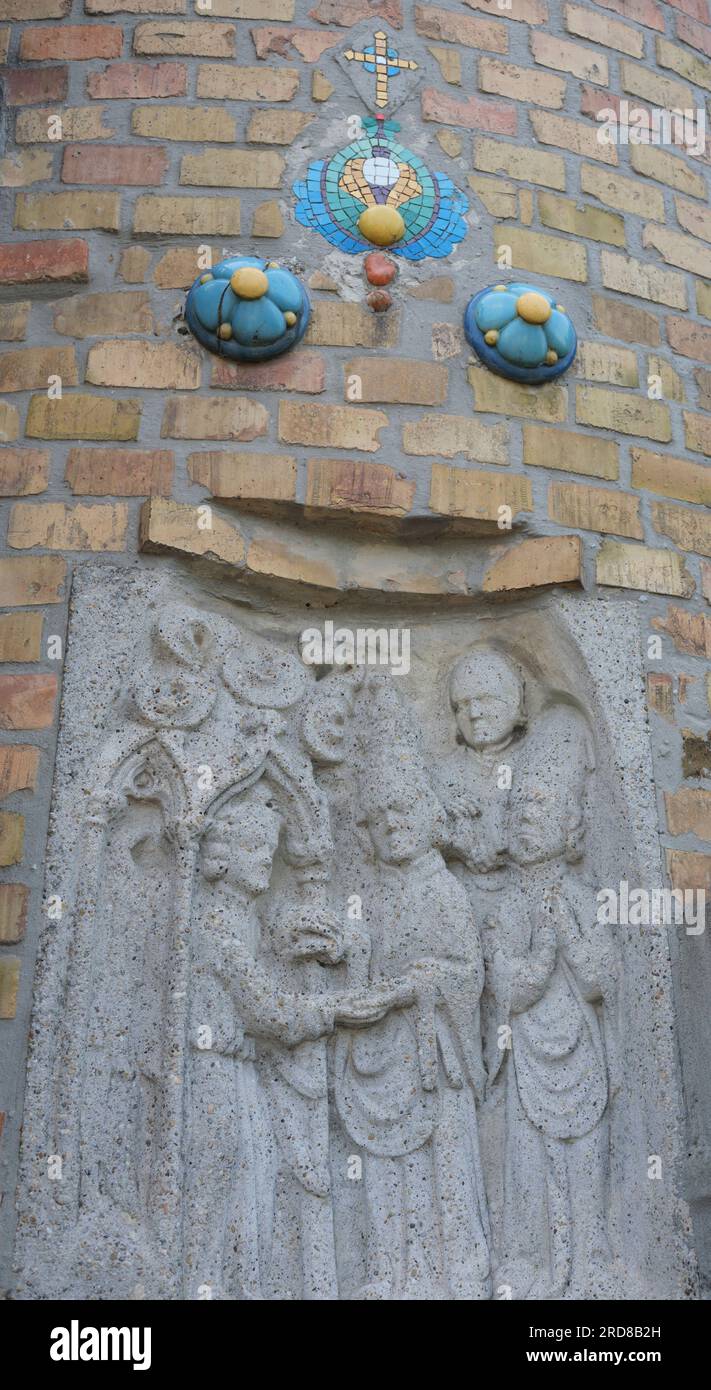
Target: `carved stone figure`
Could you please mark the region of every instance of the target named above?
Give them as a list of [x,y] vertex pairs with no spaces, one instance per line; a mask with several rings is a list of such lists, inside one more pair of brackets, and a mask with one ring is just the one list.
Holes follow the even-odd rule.
[[374,761],[361,781],[360,798],[380,869],[378,903],[369,923],[372,941],[371,979],[398,982],[410,995],[411,1003],[357,1036],[341,1037],[336,1055],[336,1097],[341,1119],[352,1141],[365,1152],[364,1174],[367,1215],[367,1283],[356,1296],[366,1299],[482,1299],[490,1296],[488,1224],[478,1141],[475,1101],[483,1080],[478,1034],[478,1004],[484,977],[481,947],[464,892],[447,868],[437,846],[444,829],[444,814],[422,766],[395,746]]
[[[397,678],[378,668],[311,670],[297,655],[311,608],[235,606],[192,579],[98,567],[77,579],[59,746],[46,898],[62,905],[43,933],[33,1025],[18,1204],[18,1299],[454,1300],[689,1296],[684,1208],[673,1185],[679,1142],[665,929],[613,932],[597,921],[597,890],[627,878],[654,884],[659,861],[639,674],[627,671],[619,605],[562,598],[515,615],[413,623],[413,661]],[[646,1178],[649,1154],[659,1156],[661,1181]]]
[[496,1006],[489,1016],[496,1031],[488,1039],[489,1084],[494,1085],[500,1067],[506,1074],[503,1264],[496,1277],[497,1286],[508,1286],[513,1298],[612,1297],[611,1251],[607,1227],[607,1184],[609,1169],[608,1104],[615,1085],[617,980],[613,945],[607,930],[595,921],[595,894],[572,868],[583,858],[585,785],[592,767],[590,735],[580,715],[568,708],[554,707],[538,720],[527,740],[514,780],[509,817],[509,853],[513,864],[512,879],[498,908],[498,924],[486,933],[487,989]]

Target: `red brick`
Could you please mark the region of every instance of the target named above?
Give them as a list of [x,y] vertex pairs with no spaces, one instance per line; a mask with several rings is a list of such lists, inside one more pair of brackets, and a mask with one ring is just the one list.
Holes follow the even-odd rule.
[[673,349],[684,356],[711,363],[711,328],[676,316],[668,316],[666,323],[668,341]]
[[67,483],[75,495],[144,496],[170,494],[173,479],[174,455],[170,450],[137,450],[86,448],[72,448],[69,453],[65,474]]
[[66,99],[68,87],[68,70],[66,66],[54,66],[45,68],[21,70],[17,68],[3,70],[2,81],[5,103],[9,106],[29,105],[55,101],[62,102]]
[[33,730],[51,727],[53,721],[58,682],[57,674],[15,674],[0,676],[0,730]]
[[288,56],[295,51],[307,62],[316,62],[328,50],[343,42],[343,36],[338,33],[282,25],[278,27],[272,26],[257,27],[251,30],[256,53],[258,59],[266,59],[271,53],[281,57]]
[[93,98],[106,100],[119,99],[154,99],[187,95],[187,69],[182,63],[160,62],[153,64],[127,61],[108,65],[103,72],[89,74],[86,86],[87,95]]
[[292,390],[314,394],[323,391],[325,387],[325,359],[320,353],[303,350],[271,361],[256,364],[241,364],[232,362],[225,358],[216,359],[213,364],[211,383],[212,387],[251,390]]
[[676,33],[679,40],[688,44],[693,48],[711,58],[711,29],[694,21],[684,14],[677,16],[676,23]]
[[477,96],[471,96],[464,101],[459,100],[447,93],[441,93],[432,88],[428,88],[423,91],[421,101],[423,119],[464,128],[490,131],[498,134],[513,135],[517,133],[517,113],[515,107],[508,104],[482,101]]
[[[309,18],[323,24],[335,23],[344,27],[351,27],[363,20],[372,17],[374,8],[372,0],[319,0],[314,9],[309,10]],[[378,0],[375,9],[377,16],[385,20],[395,28],[402,28],[402,0]]]
[[89,281],[89,251],[87,242],[79,238],[65,239],[56,238],[48,241],[32,240],[0,245],[0,284],[23,284],[48,281]]
[[123,44],[123,31],[118,25],[63,25],[26,28],[22,33],[19,53],[20,61],[44,61],[60,59],[84,61],[97,58],[114,58],[120,56]]
[[668,0],[672,7],[680,11],[685,15],[707,24],[709,23],[709,9],[708,0]]
[[156,186],[162,182],[168,166],[168,155],[163,147],[70,145],[65,148],[61,173],[63,183],[113,186],[124,185]]
[[615,13],[628,20],[635,21],[647,27],[664,32],[665,27],[663,7],[654,0],[595,0],[599,6]]

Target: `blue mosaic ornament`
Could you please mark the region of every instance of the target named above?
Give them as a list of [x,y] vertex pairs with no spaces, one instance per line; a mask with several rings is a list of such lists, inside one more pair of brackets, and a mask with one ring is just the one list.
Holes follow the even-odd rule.
[[471,299],[465,313],[464,326],[467,339],[485,365],[500,375],[524,383],[541,383],[555,379],[569,368],[577,352],[577,338],[574,326],[566,311],[548,292],[523,282],[485,288]]
[[446,256],[465,237],[468,201],[444,173],[431,173],[423,161],[394,140],[398,124],[380,116],[364,118],[362,136],[328,158],[311,162],[306,179],[294,185],[297,221],[318,231],[331,244],[350,255],[369,250],[374,246],[387,246],[391,253],[415,261]]
[[306,330],[310,314],[310,302],[305,288],[296,276],[276,263],[257,258],[236,256],[225,259],[195,281],[187,296],[185,315],[190,332],[210,351],[240,361],[261,361],[284,353],[300,341]]

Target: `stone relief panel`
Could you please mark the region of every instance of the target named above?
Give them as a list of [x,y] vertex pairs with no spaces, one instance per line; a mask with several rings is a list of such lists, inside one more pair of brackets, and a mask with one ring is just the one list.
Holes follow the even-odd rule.
[[[661,871],[648,746],[632,605],[557,596],[518,610],[398,611],[398,625],[409,630],[411,659],[399,675],[376,663],[306,665],[299,638],[315,617],[294,598],[209,588],[164,565],[134,574],[99,566],[85,568],[74,594],[47,875],[48,918],[39,965],[19,1199],[16,1297],[375,1301],[688,1297],[693,1277],[675,1171],[680,1136],[666,927],[618,928],[599,921],[598,892],[623,880],[656,887]],[[382,614],[343,607],[338,620],[353,632],[382,626]]]

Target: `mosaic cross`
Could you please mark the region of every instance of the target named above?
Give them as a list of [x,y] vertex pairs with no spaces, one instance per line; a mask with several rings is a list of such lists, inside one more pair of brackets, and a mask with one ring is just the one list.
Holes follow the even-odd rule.
[[396,50],[388,46],[388,40],[385,32],[379,31],[374,34],[374,43],[360,51],[352,49],[347,50],[343,55],[345,59],[363,64],[365,72],[374,72],[376,76],[376,85],[375,106],[382,108],[386,107],[389,99],[388,92],[390,79],[400,74],[402,70],[413,71],[418,70],[418,64],[414,60],[401,59]]

